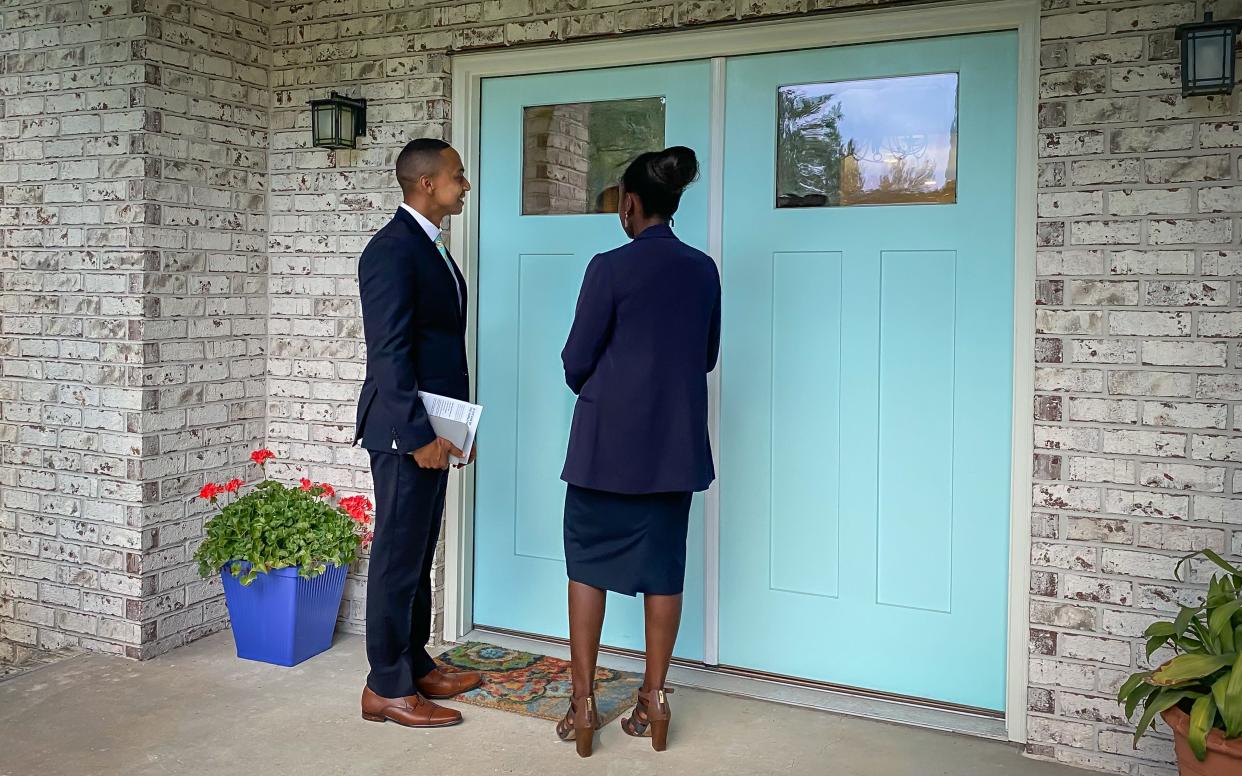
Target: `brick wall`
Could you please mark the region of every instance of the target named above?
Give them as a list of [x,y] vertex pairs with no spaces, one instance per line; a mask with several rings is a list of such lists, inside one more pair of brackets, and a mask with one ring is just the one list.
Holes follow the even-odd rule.
[[[1042,27],[1039,166],[1035,494],[1031,624],[1030,752],[1066,762],[1120,773],[1165,774],[1173,758],[1167,734],[1147,737],[1136,754],[1130,747],[1131,731],[1112,698],[1128,672],[1147,665],[1140,635],[1150,621],[1196,599],[1202,588],[1175,582],[1172,571],[1178,556],[1203,546],[1236,556],[1242,549],[1242,474],[1240,349],[1242,257],[1236,216],[1242,199],[1237,156],[1242,143],[1235,97],[1181,98],[1175,25],[1201,18],[1203,3],[1098,3],[1047,1]],[[1210,3],[1219,19],[1242,15],[1242,3]]]
[[143,34],[145,19],[101,2],[9,2],[0,7],[0,265],[3,272],[0,392],[0,659],[19,658],[30,649],[76,646],[118,654],[141,643],[139,624],[127,617],[127,605],[141,596],[143,489],[137,465],[143,451],[138,427],[144,393],[133,372],[144,356],[136,333],[143,317],[141,278],[151,257],[143,247],[142,229],[153,213],[142,201],[144,161],[131,153],[143,140],[145,67],[133,58],[132,41]]
[[[153,643],[145,655],[221,625],[218,601],[185,564],[202,515],[184,500],[205,478],[241,473],[244,453],[262,431],[283,460],[276,474],[326,480],[348,490],[370,488],[365,455],[347,446],[364,357],[354,274],[357,254],[400,201],[389,170],[398,148],[412,136],[448,136],[450,57],[452,51],[776,16],[871,4],[812,0],[640,2],[605,0],[492,0],[474,3],[382,0],[203,4],[140,2],[141,18],[99,2],[5,4],[0,19],[0,140],[0,261],[4,269],[0,447],[0,657],[36,643],[113,649]],[[1197,546],[1242,554],[1242,415],[1242,249],[1239,244],[1241,122],[1235,97],[1181,99],[1173,25],[1202,15],[1203,3],[1044,1],[1039,114],[1037,339],[1029,752],[1122,774],[1171,774],[1167,737],[1149,737],[1135,754],[1111,696],[1124,674],[1144,664],[1138,633],[1202,588],[1172,579],[1174,559]],[[335,90],[369,99],[369,132],[357,151],[310,149],[307,100]],[[354,576],[342,614],[345,629],[361,630],[365,590]],[[1212,3],[1219,18],[1242,16],[1241,0]],[[140,608],[133,619],[118,615],[117,601]]]
[[205,479],[242,474],[247,451],[263,434],[266,333],[266,159],[270,56],[265,5],[246,2],[5,2],[1,20],[0,266],[3,270],[2,472],[0,486],[0,658],[15,658],[30,648],[76,645],[138,657],[153,655],[226,624],[217,587],[199,580],[189,558],[202,529],[203,511],[187,501]]
[[218,579],[203,581],[191,559],[211,509],[191,499],[206,481],[258,477],[247,455],[264,438],[267,332],[267,193],[271,47],[267,4],[237,0],[145,0],[146,38],[134,44],[146,67],[145,132],[139,149],[147,171],[142,194],[150,215],[141,241],[151,258],[142,279],[143,318],[140,330],[144,356],[140,376],[143,393],[141,478],[145,488],[143,519],[146,550],[142,563],[143,596],[130,613],[143,624],[142,656],[157,654],[227,625]]

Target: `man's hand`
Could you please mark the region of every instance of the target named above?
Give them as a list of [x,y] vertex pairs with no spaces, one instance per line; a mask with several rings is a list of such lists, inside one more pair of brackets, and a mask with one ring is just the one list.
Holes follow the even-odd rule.
[[463,453],[447,439],[437,437],[434,441],[412,453],[418,466],[425,469],[447,469],[449,465],[449,455],[461,457]]
[[476,458],[478,446],[477,439],[473,446],[468,460],[464,463],[459,463],[455,465],[455,468],[460,469],[469,464],[473,464]]

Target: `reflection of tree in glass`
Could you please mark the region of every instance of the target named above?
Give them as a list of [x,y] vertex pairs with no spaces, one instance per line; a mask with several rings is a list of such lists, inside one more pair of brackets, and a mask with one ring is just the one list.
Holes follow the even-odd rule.
[[785,87],[778,90],[777,207],[794,207],[951,203],[956,201],[957,124],[956,119],[956,77],[951,74],[905,78]]
[[833,99],[833,94],[811,95],[789,88],[778,90],[778,207],[822,206],[839,204],[841,187],[842,159],[846,153],[838,126],[844,116],[840,103],[825,108]]
[[665,133],[665,105],[661,98],[641,99],[590,103],[589,127],[588,202],[591,212],[616,212],[617,203],[614,189],[629,162],[642,152],[663,149]]

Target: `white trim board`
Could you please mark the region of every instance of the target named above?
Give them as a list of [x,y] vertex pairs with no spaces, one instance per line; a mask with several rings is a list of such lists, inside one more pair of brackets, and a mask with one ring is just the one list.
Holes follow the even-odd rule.
[[[1006,715],[1007,738],[1021,743],[1026,740],[1031,482],[1032,421],[1028,413],[1034,397],[1034,341],[1036,113],[1038,89],[1039,4],[1034,0],[1002,0],[912,7],[884,8],[713,28],[680,30],[577,43],[546,45],[510,50],[457,55],[452,58],[452,144],[463,153],[469,179],[479,180],[480,95],[482,78],[735,56],[864,43],[1010,30],[1019,31],[1019,65],[1015,210],[1014,365]],[[446,567],[444,639],[457,642],[473,629],[473,467],[467,467],[450,478],[446,519]],[[478,211],[471,196],[462,214],[451,219],[450,247],[462,264],[466,280],[477,292]],[[476,322],[472,316],[467,328],[469,361],[474,366]],[[720,246],[718,218],[708,239],[711,245]],[[709,645],[715,645],[715,620],[707,621]],[[959,731],[983,736],[988,733],[963,726]]]

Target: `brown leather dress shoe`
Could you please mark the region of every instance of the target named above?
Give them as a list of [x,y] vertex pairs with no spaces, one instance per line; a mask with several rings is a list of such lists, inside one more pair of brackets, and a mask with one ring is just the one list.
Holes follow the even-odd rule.
[[462,716],[458,711],[440,706],[417,694],[401,698],[392,699],[380,697],[367,686],[363,691],[361,703],[362,716],[366,721],[378,722],[393,721],[403,726],[419,728],[444,727],[455,725],[462,721]]
[[416,681],[416,686],[420,694],[430,699],[446,699],[478,687],[482,681],[482,674],[478,672],[462,672],[446,673],[437,668]]

